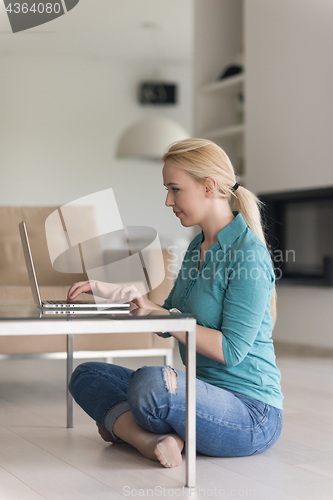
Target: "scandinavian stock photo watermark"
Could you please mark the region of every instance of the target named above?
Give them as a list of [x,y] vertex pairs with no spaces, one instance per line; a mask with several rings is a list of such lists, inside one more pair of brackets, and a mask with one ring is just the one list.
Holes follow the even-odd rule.
[[[90,282],[102,282],[108,284],[108,290],[115,301],[122,302],[128,302],[128,296],[121,297],[122,286],[135,285],[136,291],[136,297],[144,295],[153,290],[161,284],[165,277],[165,270],[162,249],[157,231],[153,227],[143,226],[124,226],[112,187],[71,201],[53,211],[47,218],[45,222],[45,232],[49,255],[53,269],[62,273],[84,273]],[[100,292],[96,289],[90,290],[98,300]],[[117,297],[112,293],[118,291]]]
[[[263,278],[268,279],[271,275],[271,271],[268,262],[267,255],[261,251],[250,249],[246,250],[242,249],[232,250],[222,244],[218,250],[207,250],[205,254],[205,259],[207,266],[201,268],[201,278],[204,280],[211,280],[217,278],[225,281],[229,281],[237,279],[245,280],[249,279],[258,280]],[[170,256],[170,261],[167,267],[169,278],[175,280],[179,274],[176,270],[182,262],[185,265],[179,270],[183,279],[196,277],[199,271],[198,266],[201,259],[201,252],[200,248],[192,250],[189,258],[187,251],[185,250],[179,254],[175,245],[167,247]],[[280,250],[271,251],[270,255],[275,275],[275,281],[281,279],[282,275],[282,270],[280,267],[282,263],[296,263],[296,252],[292,248],[284,252]]]
[[[144,226],[125,226],[122,221],[120,211],[112,187],[69,202],[50,214],[44,223],[49,254],[52,266],[56,271],[64,273],[86,273],[88,280],[108,283],[109,288],[114,285],[114,291],[135,284],[137,294],[144,295],[153,290],[162,283],[166,276],[174,282],[180,274],[182,279],[194,280],[200,275],[200,280],[226,283],[238,280],[243,282],[249,280],[253,281],[272,282],[275,273],[275,281],[282,277],[281,263],[295,262],[296,254],[294,250],[268,252],[264,246],[246,247],[236,249],[220,242],[214,245],[206,251],[200,266],[199,265],[202,258],[200,245],[181,251],[177,245],[172,245],[166,248],[169,260],[165,263],[159,236],[155,228]],[[129,297],[122,297],[125,302]]]

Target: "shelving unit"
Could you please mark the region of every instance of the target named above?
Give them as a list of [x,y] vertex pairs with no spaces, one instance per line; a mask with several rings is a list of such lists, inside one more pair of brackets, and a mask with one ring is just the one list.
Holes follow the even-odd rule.
[[244,102],[246,86],[246,71],[220,80],[220,75],[227,67],[238,63],[240,54],[243,49],[242,43],[243,37],[243,18],[244,0],[195,0],[195,70],[194,79],[195,111],[194,116],[196,137],[201,137],[209,139],[220,145],[230,158],[237,173],[241,178],[241,183],[245,184],[245,169],[244,146],[246,131],[246,126],[244,110]]

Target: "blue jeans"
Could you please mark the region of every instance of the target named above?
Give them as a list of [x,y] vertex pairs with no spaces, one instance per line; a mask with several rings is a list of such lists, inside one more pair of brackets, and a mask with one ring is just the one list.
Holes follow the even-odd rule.
[[[111,433],[114,439],[118,439],[113,433],[113,426],[117,418],[127,411],[131,410],[138,424],[148,431],[160,434],[175,432],[185,441],[186,383],[185,373],[170,367],[144,367],[135,371],[115,365],[97,362],[87,362],[78,366],[71,377],[69,388],[75,400],[87,414]],[[244,395],[209,384],[197,379],[196,384],[196,426],[197,451],[209,456],[226,457],[246,456],[260,453],[273,446],[281,434],[283,418],[281,410]],[[176,388],[168,383],[170,370],[174,370],[177,377]]]

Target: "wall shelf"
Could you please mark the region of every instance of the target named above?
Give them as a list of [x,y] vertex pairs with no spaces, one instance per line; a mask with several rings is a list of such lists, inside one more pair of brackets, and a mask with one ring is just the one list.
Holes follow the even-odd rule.
[[219,139],[237,137],[237,136],[242,137],[245,132],[245,125],[243,122],[242,124],[238,124],[220,128],[207,131],[204,131],[202,134],[203,136],[208,138],[209,139]]
[[206,85],[202,87],[202,92],[206,94],[210,94],[217,93],[225,91],[239,92],[243,90],[243,86],[245,81],[245,73],[237,75],[213,82]]

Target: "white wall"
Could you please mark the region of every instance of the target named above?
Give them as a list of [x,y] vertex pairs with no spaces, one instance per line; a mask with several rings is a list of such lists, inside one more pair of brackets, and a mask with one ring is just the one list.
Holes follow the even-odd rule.
[[333,142],[332,138],[333,122],[333,102],[332,98],[333,80],[332,50],[333,42],[332,22],[333,18],[333,2],[329,0],[250,0],[245,2],[246,8],[246,57],[247,79],[246,86],[247,152],[247,181],[249,188],[262,193],[264,192],[326,186],[333,184]]
[[[247,139],[246,144],[247,186],[257,193],[262,193],[333,185],[333,101],[332,97],[333,81],[332,49],[333,43],[333,2],[329,0],[246,0],[245,30],[246,64],[247,75],[246,98]],[[273,335],[276,339],[303,344],[333,347],[333,289],[278,285],[278,321]]]
[[[118,160],[115,156],[117,140],[126,127],[144,116],[159,112],[151,107],[144,108],[137,103],[137,83],[151,76],[152,65],[141,61],[125,63],[94,59],[72,59],[1,56],[0,93],[0,204],[5,205],[54,205],[63,204],[82,196],[111,187],[113,187],[124,225],[147,225],[155,228],[165,243],[182,236],[191,237],[191,230],[183,228],[173,214],[164,204],[166,191],[162,185],[161,164],[157,162]],[[191,62],[162,64],[165,78],[179,83],[179,105],[161,108],[160,113],[174,119],[191,132],[192,116],[192,74]]]

